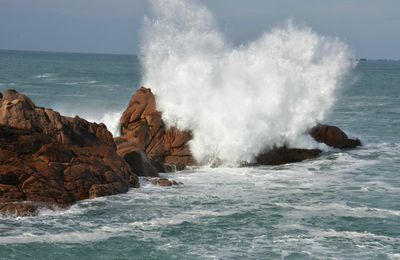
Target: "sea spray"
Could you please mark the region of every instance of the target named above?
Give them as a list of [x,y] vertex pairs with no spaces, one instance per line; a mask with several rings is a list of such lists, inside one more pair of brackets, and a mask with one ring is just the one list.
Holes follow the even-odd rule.
[[213,16],[207,9],[192,1],[180,0],[152,0],[151,4],[153,15],[145,19],[143,31],[142,60],[144,71],[143,85],[152,88],[156,95],[158,107],[168,125],[192,131],[194,137],[190,144],[192,152],[200,163],[210,163],[217,160],[227,163],[236,163],[240,161],[252,161],[256,155],[266,149],[284,145],[302,147],[307,143],[305,131],[323,119],[334,103],[336,91],[345,75],[353,64],[348,47],[337,39],[320,36],[307,27],[288,22],[282,26],[262,35],[258,40],[236,47],[232,46],[217,29]]

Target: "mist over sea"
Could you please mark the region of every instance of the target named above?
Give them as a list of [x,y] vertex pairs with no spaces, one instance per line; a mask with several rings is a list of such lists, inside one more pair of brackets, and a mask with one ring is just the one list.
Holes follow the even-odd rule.
[[[71,259],[108,259],[116,257],[123,259],[214,259],[218,258],[249,259],[266,259],[277,258],[300,259],[320,258],[329,259],[399,259],[400,253],[400,61],[364,61],[358,63],[346,79],[325,122],[334,124],[363,141],[364,147],[347,151],[327,150],[318,159],[282,166],[239,168],[212,168],[204,167],[166,175],[185,184],[179,187],[161,188],[144,182],[140,189],[134,189],[125,194],[83,201],[64,211],[42,211],[38,217],[16,218],[0,218],[0,258]],[[0,51],[0,91],[13,88],[29,96],[39,106],[50,107],[67,115],[78,115],[87,119],[106,123],[110,130],[116,133],[119,114],[125,109],[130,97],[142,81],[142,69],[137,56],[72,54],[31,52]]]

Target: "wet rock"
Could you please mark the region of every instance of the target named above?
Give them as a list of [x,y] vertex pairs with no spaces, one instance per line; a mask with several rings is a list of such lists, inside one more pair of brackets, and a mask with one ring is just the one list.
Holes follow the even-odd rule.
[[138,176],[154,177],[158,177],[159,176],[158,171],[153,165],[150,160],[147,156],[143,151],[139,150],[130,149],[130,147],[123,149],[120,145],[120,149],[118,151],[119,155],[129,164],[133,172]]
[[172,180],[165,178],[151,178],[150,181],[153,185],[165,187],[168,186],[181,185],[183,184],[174,180]]
[[125,193],[128,191],[128,186],[127,186],[120,182],[112,182],[114,183],[104,184],[93,184],[89,190],[89,198],[93,198],[107,196],[116,194]]
[[[150,89],[142,87],[132,96],[127,108],[122,115],[120,121],[121,129],[121,136],[117,141],[118,151],[124,150],[137,151],[142,151],[154,162],[158,162],[170,165],[175,165],[179,171],[187,166],[194,165],[197,163],[192,155],[188,146],[188,142],[192,139],[191,133],[186,131],[180,131],[175,128],[167,128],[161,117],[161,113],[156,110],[156,105],[155,98]],[[167,166],[164,170],[170,170]]]
[[139,187],[138,179],[129,166],[116,152],[116,146],[111,135],[103,124],[90,123],[78,117],[72,118],[63,116],[53,110],[36,107],[29,98],[13,90],[7,90],[0,102],[0,203],[2,208],[1,212],[7,212],[19,215],[36,213],[31,203],[41,203],[50,207],[55,206],[65,208],[79,200],[125,192],[132,187]]
[[9,203],[1,204],[0,202],[0,216],[20,217],[33,216],[37,215],[38,213],[38,206],[30,203]]
[[360,139],[350,139],[339,127],[328,125],[320,124],[310,129],[310,134],[317,142],[324,143],[330,147],[343,149],[350,148],[355,148],[362,145]]
[[169,173],[176,172],[177,170],[176,165],[171,164],[163,163],[159,161],[153,160],[151,160],[151,163],[156,170],[161,173]]
[[256,157],[257,164],[264,165],[280,165],[290,163],[300,162],[308,159],[312,159],[318,157],[322,151],[318,149],[298,149],[283,147],[279,148],[275,148],[267,152],[261,154]]

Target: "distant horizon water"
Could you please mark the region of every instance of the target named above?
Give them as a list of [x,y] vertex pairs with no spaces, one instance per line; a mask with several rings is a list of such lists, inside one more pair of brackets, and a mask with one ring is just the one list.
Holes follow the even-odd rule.
[[[33,52],[52,53],[69,54],[73,54],[102,55],[117,55],[124,56],[140,56],[140,54],[138,53],[109,53],[89,52],[85,52],[65,51],[45,50],[38,50],[18,49],[0,49],[0,51],[5,51],[26,52]],[[375,57],[373,58],[366,56],[360,56],[355,58],[357,60],[361,60],[382,61],[400,61],[400,57],[398,58],[379,58]]]

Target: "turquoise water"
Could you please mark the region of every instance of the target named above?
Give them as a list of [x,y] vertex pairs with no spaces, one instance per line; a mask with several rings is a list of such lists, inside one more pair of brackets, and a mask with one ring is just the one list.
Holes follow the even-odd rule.
[[[365,145],[360,149],[345,151],[332,150],[324,153],[321,158],[301,163],[271,167],[235,168],[199,168],[166,175],[183,182],[183,187],[161,188],[142,181],[142,187],[121,195],[82,201],[66,211],[41,211],[40,216],[16,219],[0,218],[0,258],[23,259],[27,258],[46,259],[269,259],[400,259],[400,61],[366,61],[358,64],[338,96],[336,105],[326,122],[339,126],[347,132],[362,139]],[[91,120],[104,121],[113,130],[120,113],[125,107],[131,95],[140,83],[141,70],[136,56],[62,54],[1,51],[0,56],[0,90],[14,88],[27,94],[39,105],[52,107],[66,114],[78,114]]]

